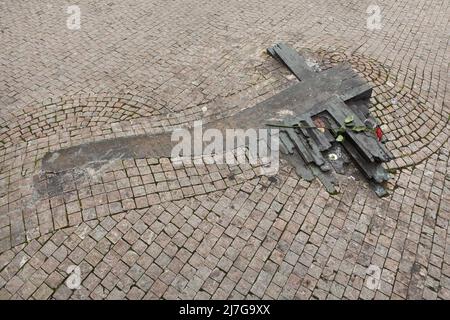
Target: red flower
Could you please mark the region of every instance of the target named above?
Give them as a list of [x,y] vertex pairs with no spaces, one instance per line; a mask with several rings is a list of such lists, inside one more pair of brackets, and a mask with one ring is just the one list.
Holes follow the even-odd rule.
[[383,136],[383,133],[380,127],[378,126],[377,128],[376,126],[375,133],[379,141],[381,141]]

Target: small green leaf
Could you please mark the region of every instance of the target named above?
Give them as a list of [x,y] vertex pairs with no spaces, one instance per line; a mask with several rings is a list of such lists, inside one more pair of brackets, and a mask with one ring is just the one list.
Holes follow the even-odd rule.
[[356,126],[351,129],[355,132],[362,132],[366,130],[366,127],[364,126]]
[[338,142],[342,142],[344,139],[345,138],[341,135],[339,135],[336,137],[336,141]]
[[343,126],[339,128],[337,132],[338,133],[345,133],[346,132],[346,128]]
[[353,115],[350,115],[346,117],[344,121],[346,123],[344,124],[349,124],[353,122],[354,118]]

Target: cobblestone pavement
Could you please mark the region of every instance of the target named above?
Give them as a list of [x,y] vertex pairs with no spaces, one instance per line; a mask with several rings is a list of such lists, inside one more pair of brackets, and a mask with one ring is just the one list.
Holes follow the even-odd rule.
[[[367,30],[367,7],[375,1],[336,0],[228,1],[226,6],[218,0],[160,1],[80,0],[81,30],[70,30],[66,27],[67,7],[71,2],[32,0],[0,1],[0,298],[5,299],[226,298],[271,299],[450,299],[450,240],[449,116],[450,6],[449,0],[376,0],[382,11],[382,30]],[[194,119],[212,119],[256,104],[295,82],[286,68],[265,53],[265,48],[279,41],[285,41],[325,66],[347,61],[375,87],[370,108],[382,124],[388,140],[387,146],[396,157],[387,166],[392,172],[388,198],[378,199],[358,175],[352,180],[341,176],[340,194],[330,196],[316,180],[310,184],[298,178],[290,166],[284,165],[276,177],[263,176],[258,167],[215,165],[178,166],[166,158],[115,160],[58,174],[41,170],[41,160],[47,152],[92,141],[166,131],[170,125],[190,124]],[[82,280],[78,289],[71,288],[77,285],[78,270]]]

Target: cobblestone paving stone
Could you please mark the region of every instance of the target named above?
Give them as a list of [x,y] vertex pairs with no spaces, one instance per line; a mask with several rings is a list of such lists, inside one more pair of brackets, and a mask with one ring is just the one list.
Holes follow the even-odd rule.
[[[66,29],[67,7],[70,3],[31,0],[0,2],[0,278],[0,299],[225,299],[450,299],[450,240],[449,116],[450,4],[447,0],[377,1],[382,10],[382,30],[366,29],[367,8],[373,1],[230,1],[225,5],[219,1],[81,1],[81,30]],[[198,119],[208,122],[252,106],[295,82],[288,70],[264,52],[266,47],[284,40],[326,68],[346,61],[375,87],[370,109],[381,123],[394,158],[387,166],[392,172],[388,197],[379,200],[356,172],[353,179],[340,177],[340,193],[331,197],[317,181],[306,183],[285,162],[275,177],[265,177],[257,165],[178,165],[165,158],[115,160],[62,173],[43,172],[40,161],[47,152],[105,139],[163,132]],[[73,291],[66,285],[72,265],[80,267],[81,287]],[[368,271],[369,266],[381,268],[380,282],[375,288],[367,283],[374,277]]]

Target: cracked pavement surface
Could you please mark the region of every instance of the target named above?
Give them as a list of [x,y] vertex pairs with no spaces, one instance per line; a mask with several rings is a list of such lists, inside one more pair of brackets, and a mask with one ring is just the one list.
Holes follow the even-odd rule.
[[[0,274],[0,299],[446,299],[450,299],[450,240],[449,116],[450,2],[446,0],[385,0],[376,2],[382,9],[382,30],[366,29],[367,9],[372,1],[335,0],[229,1],[226,6],[218,0],[160,1],[78,0],[81,11],[81,30],[68,30],[66,9],[72,2],[19,0],[0,2]],[[187,125],[200,118],[206,123],[255,105],[296,82],[286,68],[265,53],[266,48],[281,40],[288,43],[324,68],[346,61],[374,87],[370,110],[382,125],[394,159],[386,165],[392,173],[388,198],[378,199],[361,176],[340,177],[340,193],[331,197],[317,180],[310,183],[301,180],[287,163],[274,178],[263,176],[259,167],[247,165],[178,165],[165,158],[117,159],[98,162],[57,173],[41,169],[45,154],[90,142],[166,132],[173,126]],[[78,289],[70,289],[65,282],[72,279],[71,266],[79,267],[81,283]],[[380,272],[376,287],[369,285],[374,267]]]

